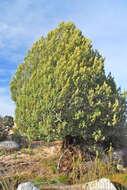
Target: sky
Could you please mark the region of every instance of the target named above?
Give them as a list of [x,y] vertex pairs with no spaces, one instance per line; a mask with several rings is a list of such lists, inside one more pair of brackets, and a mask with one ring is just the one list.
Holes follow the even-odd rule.
[[46,36],[48,32],[56,27],[60,22],[65,21],[70,21],[74,23],[82,32],[84,36],[91,40],[94,48],[98,50],[105,58],[105,68],[107,75],[110,71],[117,84],[117,86],[127,90],[127,76],[126,72],[127,48],[127,0],[36,0],[0,0],[0,115],[14,115],[15,105],[11,98],[9,86],[10,82],[16,71],[18,65],[22,63],[25,55],[27,55],[27,51],[31,48],[32,44],[36,41],[42,36]]

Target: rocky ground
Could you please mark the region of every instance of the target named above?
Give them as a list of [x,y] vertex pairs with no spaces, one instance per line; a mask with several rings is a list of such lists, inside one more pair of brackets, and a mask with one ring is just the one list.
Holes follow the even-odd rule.
[[[67,186],[68,185],[66,184],[71,184],[80,183],[80,181],[75,182],[75,181],[72,182],[76,176],[75,175],[78,170],[73,173],[72,171],[72,176],[68,178],[68,177],[65,172],[60,173],[57,169],[58,163],[59,163],[59,159],[61,156],[61,148],[62,142],[58,141],[56,141],[51,143],[37,142],[32,142],[31,146],[26,148],[22,148],[18,150],[8,151],[0,150],[0,178],[3,179],[12,179],[16,186],[21,183],[30,181],[31,182],[36,185],[41,189],[70,189],[70,188],[74,190],[77,189],[82,189],[82,183],[81,185],[77,185]],[[127,186],[127,171],[114,173],[111,175],[106,176],[105,173],[104,167],[102,164],[102,176],[99,178],[106,177],[117,183],[122,185]],[[92,180],[96,180],[96,176],[92,176]],[[68,154],[67,162],[70,159]],[[84,175],[83,177],[83,181],[85,181]],[[63,186],[63,184],[66,185],[66,186]],[[119,155],[118,152],[117,155]]]
[[1,177],[17,175],[22,175],[27,174],[32,175],[30,174],[40,175],[44,174],[45,170],[42,162],[46,162],[48,158],[57,156],[59,153],[61,145],[61,142],[48,143],[38,142],[32,142],[34,143],[30,146],[33,148],[22,148],[22,149],[18,151],[10,152],[0,151],[0,175]]

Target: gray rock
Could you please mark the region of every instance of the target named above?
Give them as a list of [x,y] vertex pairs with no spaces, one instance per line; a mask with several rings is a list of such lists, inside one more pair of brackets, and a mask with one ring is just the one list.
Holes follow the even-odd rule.
[[18,188],[16,189],[19,190],[41,190],[39,189],[32,184],[31,182],[25,182],[27,183],[23,183],[19,184]]
[[17,150],[21,147],[14,141],[4,141],[0,142],[0,150]]
[[118,190],[116,188],[110,180],[105,178],[101,178],[103,179],[96,180],[91,182],[89,182],[85,184],[85,188],[83,189],[88,190]]
[[114,160],[118,161],[122,161],[123,159],[124,154],[123,150],[116,150],[118,151],[114,151],[112,154]]
[[125,147],[124,149],[118,150],[116,150],[114,151],[112,157],[113,155],[113,160],[114,160],[121,164],[125,167],[127,167],[127,150]]

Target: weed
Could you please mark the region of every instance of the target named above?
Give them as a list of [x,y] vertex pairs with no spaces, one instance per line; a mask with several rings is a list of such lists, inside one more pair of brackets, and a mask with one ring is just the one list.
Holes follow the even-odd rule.
[[6,155],[6,151],[2,151],[1,149],[0,154],[0,156]]
[[1,180],[0,178],[0,188],[3,190],[15,190],[16,188],[12,181],[11,181],[7,179],[2,178]]
[[27,148],[22,148],[21,151],[22,153],[31,155],[35,155],[34,151],[29,147]]
[[79,183],[91,181],[105,177],[112,176],[117,173],[116,168],[116,163],[113,162],[111,149],[109,149],[108,153],[109,161],[106,163],[103,161],[102,156],[100,153],[101,152],[96,151],[96,155],[94,159],[91,158],[89,161],[86,161],[85,157],[81,153],[80,151],[75,154],[77,155],[73,155],[72,160],[71,167],[71,171],[70,169],[69,175],[68,175],[74,185],[76,183],[80,184]]

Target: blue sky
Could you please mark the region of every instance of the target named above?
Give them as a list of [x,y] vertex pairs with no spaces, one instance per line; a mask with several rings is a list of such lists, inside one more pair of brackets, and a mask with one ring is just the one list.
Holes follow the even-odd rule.
[[45,36],[47,32],[53,29],[62,21],[70,21],[74,22],[77,27],[82,31],[84,35],[92,41],[94,48],[98,49],[101,54],[106,58],[105,65],[106,73],[111,72],[115,79],[118,86],[119,86],[123,89],[127,89],[126,61],[127,59],[127,1],[125,0],[36,0],[0,0],[0,109],[0,115],[13,115],[14,113],[15,106],[11,99],[9,89],[9,83],[15,72],[18,64],[22,63],[24,57],[27,53],[28,49],[31,47],[32,43],[39,39],[42,35]]

